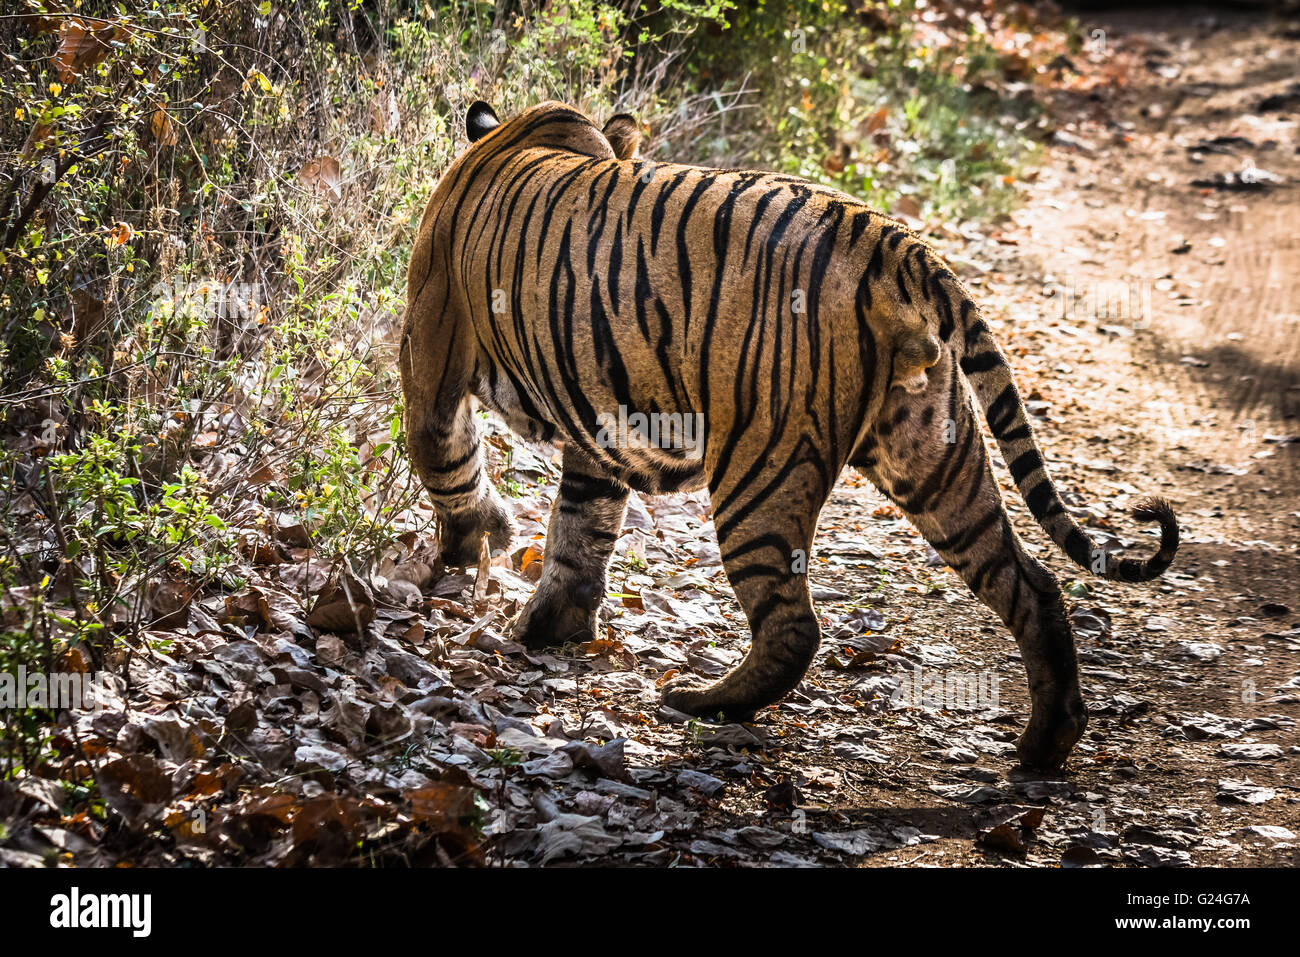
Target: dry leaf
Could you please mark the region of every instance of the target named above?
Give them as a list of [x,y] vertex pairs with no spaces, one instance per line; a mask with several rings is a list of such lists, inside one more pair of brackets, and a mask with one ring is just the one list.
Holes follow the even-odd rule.
[[232,620],[240,624],[253,624],[258,631],[273,631],[270,607],[263,593],[258,588],[250,588],[246,593],[225,597],[225,606],[226,620]]
[[48,139],[55,125],[50,122],[37,122],[29,132],[21,151],[23,157],[29,156],[37,145]]
[[61,83],[70,83],[86,70],[104,60],[111,49],[110,44],[115,40],[125,40],[129,34],[125,28],[118,25],[74,18],[63,21],[60,31],[60,43],[52,57]]
[[[284,477],[281,472],[268,462],[263,461],[249,473],[246,479],[249,485],[258,486],[276,483],[283,481]],[[299,547],[309,547],[310,541],[307,545]]]
[[189,607],[196,590],[189,584],[183,581],[164,579],[153,584],[149,591],[149,606],[153,626],[157,628],[185,628],[189,619]]
[[914,198],[910,196],[902,196],[894,203],[893,210],[894,212],[913,219],[920,219],[922,210],[919,202]]
[[314,628],[341,633],[354,633],[368,625],[375,617],[373,597],[368,588],[358,579],[346,571],[325,584],[307,618],[307,624]]
[[441,782],[435,782],[424,787],[403,792],[403,797],[410,801],[412,818],[418,823],[428,826],[435,831],[446,830],[460,830],[465,820],[473,816],[476,792],[473,788]]
[[534,582],[540,579],[543,567],[543,552],[530,543],[517,553],[518,567],[521,574],[526,578]]
[[299,176],[302,181],[319,196],[330,198],[336,201],[341,199],[341,169],[337,160],[328,156],[322,156],[305,164],[300,171]]
[[174,146],[178,139],[174,124],[165,108],[159,107],[152,112],[150,123],[150,129],[154,139],[164,146]]
[[108,238],[106,241],[110,248],[122,245],[131,240],[132,232],[130,225],[124,222],[117,222],[110,230]]
[[98,775],[102,792],[107,802],[130,822],[169,801],[173,792],[171,775],[151,756],[144,754],[133,754],[108,763],[100,767]]
[[[71,295],[72,314],[71,333],[75,341],[83,341],[98,332],[103,323],[106,304],[84,288],[77,288]],[[130,229],[125,223],[119,225],[125,228],[129,239]]]
[[491,578],[491,568],[492,560],[488,534],[484,533],[481,540],[479,558],[473,593],[475,603],[486,599]]

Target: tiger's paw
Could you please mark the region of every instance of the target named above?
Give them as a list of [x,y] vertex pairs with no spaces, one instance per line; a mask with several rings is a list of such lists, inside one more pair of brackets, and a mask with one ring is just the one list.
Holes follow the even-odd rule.
[[439,556],[447,567],[468,567],[476,565],[479,559],[483,535],[487,534],[490,553],[494,554],[508,549],[513,535],[513,528],[503,507],[493,499],[485,499],[472,510],[465,513],[439,516]]
[[1024,733],[1014,742],[1021,765],[1027,769],[1040,772],[1052,772],[1060,769],[1076,743],[1082,736],[1087,723],[1087,712],[1081,700],[1067,708],[1058,710],[1052,721],[1039,721],[1036,709]]
[[751,704],[732,700],[722,689],[722,682],[713,684],[691,676],[677,676],[664,685],[661,695],[661,704],[673,710],[698,717],[736,722],[751,721],[757,709]]
[[510,625],[510,637],[532,650],[563,645],[570,642],[587,642],[595,639],[597,616],[595,610],[588,610],[579,606],[558,601],[549,601],[535,594]]

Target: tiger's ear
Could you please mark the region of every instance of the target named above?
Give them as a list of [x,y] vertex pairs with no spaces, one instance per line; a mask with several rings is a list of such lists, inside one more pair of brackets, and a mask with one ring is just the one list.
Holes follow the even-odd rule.
[[466,130],[468,138],[471,143],[476,142],[500,124],[498,117],[490,106],[482,101],[476,101],[469,107],[466,117]]
[[610,118],[601,131],[610,144],[618,160],[628,160],[636,158],[638,154],[641,135],[640,126],[631,114],[619,113]]

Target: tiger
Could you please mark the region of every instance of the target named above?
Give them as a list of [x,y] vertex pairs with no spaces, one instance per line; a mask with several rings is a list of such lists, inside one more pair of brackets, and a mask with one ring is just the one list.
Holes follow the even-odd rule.
[[[821,642],[806,572],[820,512],[841,472],[851,466],[882,491],[1015,637],[1029,682],[1030,717],[1014,745],[1023,767],[1059,769],[1087,726],[1073,635],[1061,589],[1048,569],[1026,551],[1014,530],[993,473],[973,397],[1034,520],[1073,562],[1106,579],[1150,582],[1172,564],[1179,542],[1179,524],[1168,500],[1143,497],[1131,510],[1135,520],[1159,524],[1159,550],[1139,559],[1098,548],[1066,508],[1046,465],[1007,360],[974,299],[937,251],[905,225],[839,191],[789,174],[655,162],[640,156],[641,127],[632,115],[616,114],[602,128],[577,108],[548,100],[503,121],[481,100],[465,114],[468,146],[449,164],[427,203],[411,251],[399,354],[407,455],[434,508],[441,556],[449,567],[474,564],[484,544],[497,553],[511,544],[512,525],[485,468],[476,410],[489,409],[523,439],[558,446],[562,474],[548,521],[541,578],[509,629],[529,649],[593,639],[630,492],[651,495],[706,489],[725,575],[749,623],[752,641],[742,662],[717,682],[679,674],[662,685],[661,706],[684,716],[743,722],[797,688]],[[698,444],[608,440],[608,418],[621,408],[645,415],[702,417]]]

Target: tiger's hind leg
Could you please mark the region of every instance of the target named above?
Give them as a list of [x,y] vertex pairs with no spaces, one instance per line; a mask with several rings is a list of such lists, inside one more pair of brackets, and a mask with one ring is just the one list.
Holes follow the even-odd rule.
[[750,624],[752,643],[744,662],[718,682],[711,684],[692,677],[677,677],[663,687],[663,705],[688,714],[748,721],[758,709],[779,700],[799,684],[817,652],[820,635],[809,592],[806,570],[819,512],[829,491],[819,469],[807,461],[770,464],[748,470],[735,464],[710,484],[718,538],[726,574]]
[[1011,524],[987,458],[978,423],[969,404],[968,394],[950,354],[931,370],[929,386],[918,395],[891,389],[876,424],[850,460],[893,500],[942,557],[962,577],[975,595],[1000,616],[1016,638],[1028,676],[1033,711],[1026,729],[1016,744],[1023,765],[1045,771],[1059,767],[1084,731],[1087,714],[1079,689],[1075,647],[1060,588],[1046,568],[1025,552]]
[[488,535],[489,549],[494,553],[508,548],[512,535],[510,520],[484,469],[480,437],[473,415],[473,400],[466,396],[449,416],[440,415],[436,410],[407,408],[407,446],[417,473],[433,503],[439,526],[440,556],[446,565],[456,567],[472,566],[478,561],[483,536]]
[[444,276],[436,270],[432,280],[421,287],[408,306],[399,362],[405,405],[406,444],[415,472],[431,498],[439,524],[440,556],[447,566],[462,567],[476,563],[485,534],[492,552],[508,548],[512,535],[510,520],[484,469],[480,435],[474,417],[474,398],[470,395],[475,359],[472,333],[446,304]]
[[605,593],[607,568],[620,532],[630,491],[628,486],[609,477],[601,467],[582,454],[566,446],[563,458],[563,474],[549,520],[542,575],[536,590],[512,626],[512,636],[530,648],[558,645],[571,641],[586,641],[595,638],[598,610]]

